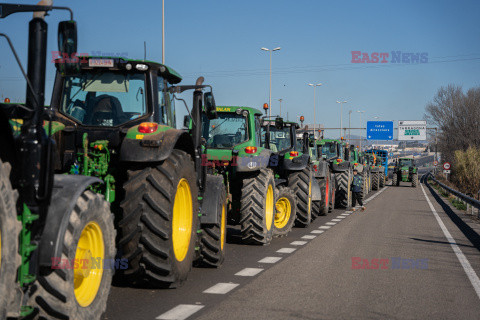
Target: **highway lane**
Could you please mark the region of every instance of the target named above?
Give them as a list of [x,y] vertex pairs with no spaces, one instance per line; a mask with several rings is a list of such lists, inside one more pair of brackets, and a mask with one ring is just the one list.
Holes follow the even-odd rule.
[[[389,187],[369,202],[367,211],[350,215],[343,210],[337,210],[325,217],[320,217],[307,229],[296,229],[286,238],[275,239],[271,245],[264,247],[242,245],[238,243],[235,229],[229,229],[228,257],[221,269],[194,269],[186,284],[182,288],[171,290],[136,289],[113,287],[105,319],[225,319],[346,319],[357,318],[388,319],[448,318],[477,319],[480,311],[479,298],[474,288],[450,243],[453,239],[470,265],[475,276],[480,273],[480,256],[478,251],[448,217],[426,187],[425,191],[438,215],[453,238],[448,241],[430,208],[421,188],[413,189],[403,182],[401,187]],[[356,269],[360,264],[357,258],[366,259],[372,265],[372,259],[390,259],[386,269]],[[394,268],[392,258],[415,259],[419,264],[419,269]],[[278,253],[285,248],[297,249],[292,253]],[[240,271],[254,276],[236,276]],[[352,257],[357,257],[356,264],[352,266]]]

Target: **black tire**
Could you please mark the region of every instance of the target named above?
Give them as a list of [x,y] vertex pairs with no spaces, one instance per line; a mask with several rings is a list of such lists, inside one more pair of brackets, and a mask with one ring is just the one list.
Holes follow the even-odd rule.
[[335,176],[333,173],[330,177],[329,184],[330,193],[329,196],[329,207],[328,211],[329,213],[333,211],[335,208],[335,199],[336,187]]
[[351,170],[347,170],[344,172],[336,174],[336,180],[337,188],[336,201],[338,206],[342,208],[347,208],[351,205],[352,199],[352,194],[350,189],[351,181],[352,177]]
[[379,190],[380,184],[379,178],[380,174],[379,172],[374,172],[372,175],[372,190]]
[[[147,285],[151,287],[168,287],[173,288],[182,285],[190,272],[195,256],[195,245],[197,241],[197,233],[199,221],[198,214],[198,190],[194,165],[190,155],[183,151],[174,149],[169,157],[161,163],[156,165],[133,168],[127,172],[128,178],[124,185],[125,197],[121,203],[122,213],[122,219],[119,223],[121,238],[119,242],[119,248],[123,249],[122,257],[129,260],[129,268],[123,272],[124,279],[135,285]],[[187,184],[191,194],[191,224],[182,229],[191,231],[178,239],[188,238],[189,243],[185,247],[187,252],[179,252],[179,259],[176,255],[175,247],[179,248],[178,240],[174,241],[174,234],[183,228],[174,228],[174,205],[179,187],[187,191]],[[182,217],[189,220],[190,215],[186,215]]]
[[[328,194],[329,192],[327,184],[327,179],[321,179],[323,180],[319,180],[318,179],[321,192],[321,199],[322,200],[313,202],[314,208],[313,206],[312,217],[315,215],[315,212],[318,212],[318,216],[324,216],[328,213],[329,205],[329,196]],[[315,204],[317,205],[318,209],[315,208]]]
[[275,237],[279,237],[286,236],[291,230],[295,221],[296,213],[296,199],[295,194],[292,189],[284,186],[278,186],[276,194],[275,213],[273,235]]
[[362,185],[362,189],[360,195],[360,199],[363,201],[366,197],[368,193],[368,187],[367,174],[364,172],[362,175],[362,180],[363,184]]
[[[96,224],[100,231],[103,240],[104,262],[109,263],[116,262],[116,265],[111,264],[107,268],[103,267],[100,284],[95,296],[83,299],[94,299],[90,302],[79,299],[74,291],[79,278],[75,278],[75,270],[62,267],[62,262],[56,262],[47,270],[43,270],[37,277],[36,290],[30,299],[30,304],[36,307],[36,317],[43,319],[77,319],[81,320],[100,319],[105,311],[110,290],[114,268],[126,267],[127,261],[115,261],[115,239],[116,234],[113,215],[110,211],[110,206],[103,196],[88,190],[83,192],[76,202],[74,209],[70,215],[68,226],[63,239],[62,248],[62,259],[72,260],[78,258],[77,253],[79,242],[84,230],[91,230],[92,226]],[[89,272],[88,277],[92,276],[93,267]],[[98,258],[92,250],[92,258]],[[83,237],[89,238],[89,235],[84,235]]]
[[226,196],[225,186],[222,186],[221,195],[219,199],[218,212],[216,212],[219,223],[215,224],[201,226],[201,232],[199,235],[199,256],[196,262],[196,266],[213,267],[219,268],[223,264],[225,257],[226,230],[227,210]]
[[413,174],[412,177],[412,187],[416,188],[418,184],[418,174]]
[[[8,308],[14,297],[15,287],[17,286],[16,282],[17,270],[21,263],[21,259],[18,253],[19,240],[19,236],[21,229],[21,223],[17,219],[16,204],[18,197],[18,192],[13,190],[9,178],[10,177],[11,165],[7,162],[0,161],[0,319],[6,319]],[[13,312],[18,312],[21,310],[10,310]]]
[[295,225],[298,227],[307,227],[311,222],[312,208],[311,185],[313,182],[313,175],[310,167],[308,166],[301,171],[293,172],[289,175],[288,182],[288,186],[293,190],[296,195],[297,204]]
[[385,178],[386,180],[385,174],[386,173],[382,172],[380,174],[380,179],[379,184],[380,188],[383,188],[385,185]]
[[398,186],[399,184],[398,177],[397,173],[394,173],[392,177],[392,186]]
[[240,216],[240,220],[242,239],[243,243],[262,245],[270,244],[273,236],[275,195],[275,185],[273,172],[269,169],[263,168],[252,177],[244,179],[241,193]]

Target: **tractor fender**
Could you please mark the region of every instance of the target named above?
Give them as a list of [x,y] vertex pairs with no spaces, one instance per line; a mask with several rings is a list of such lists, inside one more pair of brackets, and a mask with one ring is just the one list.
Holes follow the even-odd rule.
[[55,174],[54,177],[53,189],[50,204],[47,213],[44,230],[39,244],[38,255],[39,266],[44,267],[51,267],[52,263],[52,258],[62,256],[61,250],[65,233],[68,226],[70,216],[78,199],[81,195],[90,185],[104,182],[98,178],[80,175],[69,175]]
[[168,158],[172,152],[174,148],[183,150],[190,154],[194,158],[194,148],[192,138],[186,131],[177,129],[169,129],[154,135],[145,136],[141,139],[124,139],[121,146],[120,155],[120,160],[127,162],[155,162],[162,161]]
[[268,167],[270,162],[270,158],[272,151],[268,149],[262,149],[258,155],[240,156],[237,157],[236,168],[236,172],[252,172],[260,170],[262,168]]
[[316,180],[318,179],[313,178],[312,181],[312,201],[321,201],[322,199],[321,194],[320,183],[321,179]]
[[334,173],[344,172],[350,169],[350,162],[342,162],[337,164],[333,163],[332,164],[332,171],[336,172]]
[[202,225],[209,224],[217,224],[221,221],[218,221],[219,217],[217,212],[221,211],[220,203],[220,199],[222,196],[224,180],[223,176],[219,175],[212,175],[208,174],[206,177],[204,192],[202,196],[203,198],[200,211],[201,215],[200,218],[200,222]]
[[309,164],[310,157],[306,154],[303,154],[298,157],[291,159],[284,159],[283,162],[283,168],[284,170],[293,171],[300,171],[307,167]]
[[317,178],[326,178],[329,173],[329,165],[328,163],[324,161],[320,161],[317,166],[317,170],[315,173]]

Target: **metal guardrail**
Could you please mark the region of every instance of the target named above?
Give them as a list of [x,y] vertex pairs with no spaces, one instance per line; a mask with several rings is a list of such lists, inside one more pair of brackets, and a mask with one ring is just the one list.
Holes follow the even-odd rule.
[[[452,194],[457,197],[457,199],[463,202],[467,205],[467,212],[471,212],[473,215],[473,208],[477,208],[477,213],[480,218],[480,201],[474,198],[464,194],[452,188],[447,186],[439,181],[433,176],[431,172],[429,172],[425,174],[425,178],[428,179],[429,177],[442,188],[447,192]],[[471,206],[471,210],[469,210],[470,208]]]

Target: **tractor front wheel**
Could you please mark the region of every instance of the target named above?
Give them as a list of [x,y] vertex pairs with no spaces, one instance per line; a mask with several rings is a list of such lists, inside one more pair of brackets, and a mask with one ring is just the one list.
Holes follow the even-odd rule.
[[275,237],[279,237],[286,236],[290,232],[295,221],[296,213],[296,199],[293,190],[287,187],[281,186],[277,189],[275,208],[276,209],[275,213],[273,234]]
[[412,187],[416,188],[418,184],[418,174],[413,174],[412,177]]
[[397,173],[393,173],[392,180],[392,186],[396,186],[400,185],[398,183],[398,177]]
[[100,319],[105,311],[113,274],[115,268],[126,268],[128,261],[115,261],[115,240],[116,232],[114,228],[113,217],[110,211],[110,206],[103,196],[86,190],[77,200],[73,210],[69,217],[68,226],[62,240],[61,257],[53,257],[51,269],[42,271],[37,278],[37,289],[31,298],[31,304],[37,307],[39,318],[56,319],[68,319],[72,317],[79,320]]
[[8,163],[0,161],[0,319],[7,319],[8,304],[10,303],[9,299],[13,298],[13,294],[16,283],[17,268],[21,265],[21,259],[18,253],[19,235],[21,228],[21,223],[17,220],[16,203],[18,197],[18,193],[12,189],[9,177],[10,177],[11,165]]
[[351,170],[347,170],[344,172],[336,174],[337,189],[337,197],[336,195],[338,205],[343,208],[348,208],[351,204],[352,199],[351,198],[351,192],[350,188],[352,177]]

